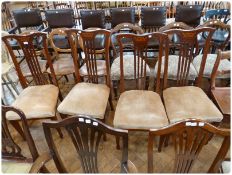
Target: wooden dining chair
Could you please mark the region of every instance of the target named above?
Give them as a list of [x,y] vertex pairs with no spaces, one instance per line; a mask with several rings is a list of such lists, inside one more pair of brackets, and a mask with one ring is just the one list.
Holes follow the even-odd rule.
[[[174,82],[174,87],[167,86],[167,88],[163,92],[163,98],[166,110],[170,123],[174,123],[181,120],[188,118],[197,118],[209,122],[213,122],[220,123],[222,119],[222,115],[221,113],[201,88],[202,86],[202,78],[208,53],[210,48],[210,41],[212,37],[214,30],[213,28],[205,28],[201,28],[190,30],[173,29],[165,32],[169,35],[172,34],[176,34],[179,38],[179,44],[176,45],[179,51],[179,55],[177,60],[178,64],[176,74],[177,79]],[[204,32],[208,33],[205,44],[201,63],[201,67],[195,82],[193,86],[190,86],[189,83],[190,66],[193,59],[195,51],[198,49],[198,43],[197,36]]]
[[217,77],[222,74],[230,74],[230,69],[226,71],[221,69],[220,70],[220,65],[223,60],[227,60],[231,58],[231,51],[223,51],[219,50],[217,56],[217,58],[214,65],[211,76],[211,97],[222,113],[224,118],[223,117],[223,121],[224,121],[230,125],[230,114],[231,116],[230,102],[231,98],[230,97],[231,95],[230,91],[231,91],[230,87],[220,87],[216,86]]
[[151,129],[149,133],[148,146],[148,173],[153,173],[153,166],[157,165],[153,165],[154,143],[154,137],[159,136],[170,135],[171,140],[172,139],[175,151],[175,160],[174,164],[173,173],[189,173],[194,164],[202,150],[212,135],[219,136],[223,138],[223,140],[217,153],[216,156],[207,172],[210,173],[220,173],[220,168],[223,162],[230,147],[230,130],[228,129],[218,128],[204,121],[196,119],[186,119],[159,129]]
[[[11,173],[15,171],[16,172],[15,170],[9,169],[7,167],[7,161],[12,162],[11,164],[15,163],[15,167],[16,167],[18,162],[20,166],[21,165],[17,170],[18,173],[29,173],[30,170],[33,165],[33,161],[34,162],[38,159],[39,155],[33,139],[31,135],[25,114],[20,110],[14,107],[10,106],[6,106],[2,105],[2,116],[1,114],[2,120],[2,161],[2,171],[5,173]],[[31,158],[24,155],[22,150],[24,150],[27,148],[24,148],[17,143],[15,137],[13,137],[12,131],[9,123],[7,119],[7,113],[13,113],[18,116],[19,119],[22,123],[23,130],[22,131],[25,137],[25,140],[28,146],[29,151],[31,155]],[[43,172],[47,172],[47,170],[45,167],[41,166],[42,173]],[[6,168],[6,172],[4,172],[5,170]]]
[[[19,81],[23,89],[23,90],[12,104],[10,105],[23,111],[28,121],[29,120],[39,120],[48,118],[53,120],[57,120],[56,109],[58,99],[58,95],[62,99],[58,86],[51,60],[47,47],[47,37],[46,33],[36,32],[31,34],[23,35],[9,35],[2,37],[2,39],[7,47],[13,62],[19,78]],[[31,73],[31,77],[32,81],[30,86],[25,76],[22,71],[17,58],[17,53],[13,51],[13,50],[10,44],[10,40],[16,40],[22,51],[26,61],[26,63]],[[43,72],[38,61],[40,57],[45,58],[51,71],[51,82],[49,82],[48,78]],[[19,132],[22,133],[21,128],[19,124],[19,117],[14,113],[9,113],[6,117]],[[35,42],[40,41],[39,45],[35,46]],[[59,131],[60,136],[62,137],[61,131]]]
[[[118,86],[120,78],[120,62],[119,49],[119,45],[117,41],[116,36],[120,33],[128,33],[143,34],[144,32],[142,28],[137,25],[136,25],[129,23],[121,23],[114,27],[111,31],[111,42],[113,53],[113,58],[111,61],[111,78],[113,82],[113,86],[114,92],[115,97],[117,98],[118,90]],[[124,51],[129,53],[130,51],[132,54],[129,54],[125,55],[127,58],[124,63],[125,73],[125,78],[128,79],[133,79],[133,63],[132,63],[134,58],[133,56],[133,50],[129,47],[130,41],[131,40],[125,39],[122,41],[128,46]]]
[[[77,153],[78,158],[80,158],[81,166],[84,173],[99,173],[99,166],[101,163],[98,158],[99,156],[99,148],[101,144],[101,140],[104,135],[107,134],[115,136],[122,138],[123,142],[122,156],[120,164],[121,169],[120,173],[137,173],[137,169],[133,163],[128,159],[128,130],[116,129],[111,127],[105,124],[100,121],[89,116],[83,115],[78,115],[65,119],[60,122],[44,122],[43,125],[45,136],[49,149],[49,153],[52,157],[46,156],[39,162],[43,164],[43,163],[51,158],[54,160],[57,169],[59,173],[68,173],[68,168],[65,164],[61,157],[61,153],[58,149],[57,145],[52,135],[52,129],[65,128],[68,134],[67,137],[71,138],[69,144],[74,146]],[[32,169],[31,173],[39,172],[40,167],[38,162]]]
[[[109,68],[109,59],[110,31],[104,30],[103,29],[90,31],[82,31],[75,29],[70,29],[65,31],[68,36],[71,47],[73,59],[73,63],[75,67],[75,75],[77,84],[75,85],[58,107],[58,110],[62,115],[64,117],[68,115],[85,114],[104,121],[107,113],[107,107],[108,99],[112,110],[113,106],[111,96],[111,86]],[[95,45],[95,39],[97,35],[104,35],[104,45],[105,51],[103,55],[104,60],[97,61],[96,56],[97,51]],[[83,46],[85,55],[85,64],[80,68],[78,62],[79,58],[77,52],[77,48],[79,37],[81,37],[83,42]],[[100,77],[104,79],[101,82]],[[88,82],[83,82],[81,80],[85,80]],[[85,77],[82,79],[81,76]],[[103,82],[103,84],[99,83]]]
[[[164,84],[160,76],[154,77],[154,68],[157,63],[159,68],[157,72],[157,75],[160,75],[162,58],[167,60],[169,47],[168,42],[168,37],[166,34],[158,33],[152,33],[150,34],[139,35],[133,34],[120,34],[116,36],[119,44],[120,50],[120,96],[116,108],[113,123],[115,127],[120,128],[131,130],[139,130],[146,131],[152,128],[159,128],[168,125],[168,121],[164,107],[160,96],[162,93],[162,89],[165,88]],[[126,87],[126,79],[124,71],[128,71],[124,69],[124,63],[127,58],[123,51],[127,46],[123,43],[123,39],[130,39],[134,50],[134,56],[133,54],[134,61],[131,65],[134,70],[132,80],[130,87]],[[159,49],[156,55],[152,55],[152,54],[148,52],[154,52],[154,50],[149,51],[148,46],[149,40],[154,40],[159,43]],[[147,74],[147,69],[150,69],[150,74]],[[167,66],[163,69],[167,72]],[[147,75],[149,78],[149,82],[147,82]]]
[[[56,76],[64,76],[68,82],[68,75],[73,74],[75,73],[73,61],[71,54],[71,47],[69,44],[68,40],[67,35],[64,31],[68,29],[66,28],[55,28],[57,29],[53,29],[49,35],[49,41],[50,45],[54,51],[54,56],[52,60],[53,60],[53,66],[55,73]],[[47,70],[47,71],[50,75],[51,73],[51,71],[49,67]]]
[[[213,66],[215,63],[217,57],[217,53],[216,53],[219,49],[222,50],[226,50],[226,48],[230,43],[231,33],[230,29],[231,29],[230,25],[229,25],[217,20],[211,20],[198,27],[212,27],[216,29],[211,40],[211,51],[207,56],[204,73],[203,72],[203,77],[207,78],[208,80],[210,79],[213,68]],[[230,62],[228,59],[224,59],[220,61],[219,69],[222,70],[226,71],[230,70]],[[200,69],[201,63],[200,65],[202,58],[202,54],[198,54],[193,60],[193,64],[196,70],[199,71]],[[217,78],[222,79],[228,79],[230,78],[230,74],[226,73],[228,74],[223,74],[219,76],[217,76]],[[201,37],[204,42],[206,35],[203,32],[203,34]],[[201,47],[204,47],[204,43],[203,46]]]

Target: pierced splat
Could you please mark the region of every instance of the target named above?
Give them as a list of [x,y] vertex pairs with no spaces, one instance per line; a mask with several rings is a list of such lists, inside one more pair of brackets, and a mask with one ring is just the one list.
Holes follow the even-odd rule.
[[102,138],[105,133],[120,137],[122,138],[123,142],[123,146],[121,166],[121,171],[125,173],[126,171],[125,166],[127,169],[128,151],[128,131],[119,129],[115,129],[106,125],[100,121],[89,117],[85,116],[78,115],[73,117],[68,118],[60,122],[54,122],[48,123],[50,122],[43,123],[43,127],[44,129],[45,135],[49,148],[54,160],[58,170],[61,173],[68,173],[62,161],[58,152],[52,136],[51,128],[59,128],[63,127],[67,130],[68,134],[71,138],[73,144],[79,156],[84,173],[98,173],[98,159],[97,160],[98,154],[98,150],[100,142]]
[[196,160],[202,149],[208,142],[212,135],[218,135],[223,137],[223,141],[219,149],[215,158],[208,171],[208,172],[213,173],[218,173],[220,167],[230,147],[230,130],[226,129],[218,128],[206,122],[196,119],[187,119],[176,123],[160,129],[156,130],[150,130],[149,134],[148,149],[148,172],[151,173],[153,172],[153,156],[154,138],[157,136],[167,136],[167,134],[170,138],[171,136],[175,151],[175,166],[173,172],[176,173],[188,173]]

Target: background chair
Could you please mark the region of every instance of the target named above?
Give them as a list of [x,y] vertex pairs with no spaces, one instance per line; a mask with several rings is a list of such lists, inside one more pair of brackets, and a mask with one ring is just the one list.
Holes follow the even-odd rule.
[[175,162],[174,166],[173,173],[189,173],[200,153],[203,148],[207,143],[212,134],[217,135],[223,138],[222,143],[213,162],[208,170],[208,173],[219,173],[221,166],[230,147],[230,130],[226,129],[218,128],[206,122],[201,120],[191,119],[186,119],[186,120],[178,122],[166,127],[158,129],[154,129],[150,130],[149,134],[148,147],[148,173],[153,173],[153,160],[154,138],[157,136],[163,136],[168,135],[172,138],[175,151]]
[[104,29],[105,27],[105,15],[104,10],[81,10],[80,13],[81,17],[82,29],[85,30],[85,29],[94,27],[95,28],[100,28]]
[[[26,35],[10,35],[2,37],[2,39],[6,45],[12,59],[19,78],[19,81],[23,89],[23,90],[12,104],[10,105],[23,111],[27,118],[27,120],[45,119],[49,118],[53,120],[57,120],[56,112],[56,108],[58,97],[59,95],[61,100],[62,97],[57,86],[57,82],[52,65],[50,56],[47,49],[47,38],[45,33],[34,33]],[[13,39],[16,40],[22,51],[25,57],[26,63],[30,71],[32,76],[33,86],[29,86],[25,76],[22,71],[17,59],[16,52],[14,53],[9,41]],[[51,71],[51,79],[53,84],[50,84],[46,76],[43,72],[39,64],[38,58],[42,55],[38,55],[38,52],[43,53],[43,56],[48,60],[46,60]],[[18,122],[19,121],[19,117],[13,113],[8,112],[7,118],[21,134],[22,133],[21,128]],[[34,40],[38,41],[39,40],[42,42],[39,48],[34,47]],[[61,131],[59,131],[60,136],[62,137]]]
[[224,23],[227,24],[230,20],[230,10],[228,9],[210,9],[212,10],[207,10],[203,19],[204,23],[205,22],[212,20],[219,20]]
[[141,26],[145,32],[153,32],[158,31],[160,27],[164,26],[166,23],[166,7],[156,6],[152,6],[154,7],[141,7]]
[[58,123],[48,123],[50,122],[43,123],[43,126],[46,140],[50,150],[50,153],[52,156],[59,173],[66,173],[68,172],[60,156],[61,154],[57,150],[57,145],[54,144],[54,139],[51,130],[60,128],[64,127],[68,133],[68,135],[71,139],[70,144],[74,144],[73,145],[79,156],[81,162],[82,168],[84,173],[99,173],[98,165],[101,163],[98,160],[98,150],[100,142],[104,134],[108,134],[122,138],[123,142],[122,156],[120,164],[121,164],[121,173],[136,173],[136,168],[131,161],[128,160],[128,131],[125,130],[115,129],[91,117],[80,115],[68,118]]

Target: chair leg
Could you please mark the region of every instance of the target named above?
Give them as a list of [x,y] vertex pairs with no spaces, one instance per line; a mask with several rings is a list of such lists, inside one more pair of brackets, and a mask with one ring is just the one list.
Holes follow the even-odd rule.
[[[62,137],[63,139],[63,134],[60,127],[59,129],[58,127],[57,131],[61,139]],[[58,121],[58,117],[56,116],[50,119],[53,120]]]
[[109,102],[111,110],[112,111],[114,111],[114,108],[112,100],[112,93],[110,93],[109,98]]
[[162,147],[165,140],[165,137],[167,136],[160,136],[158,148],[158,152],[161,152]]
[[26,140],[24,133],[21,126],[20,125],[19,121],[10,121],[10,122],[12,125],[21,136],[23,139],[24,140]]
[[65,78],[68,83],[69,81],[68,76],[66,75],[64,75]]
[[113,86],[114,94],[114,98],[117,99],[118,97],[117,89],[118,81],[113,81]]
[[116,149],[120,150],[120,137],[119,136],[115,136],[116,140]]

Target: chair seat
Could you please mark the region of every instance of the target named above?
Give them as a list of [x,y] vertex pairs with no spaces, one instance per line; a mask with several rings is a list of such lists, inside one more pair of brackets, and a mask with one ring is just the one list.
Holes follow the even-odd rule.
[[110,92],[110,90],[107,85],[102,84],[82,83],[77,83],[72,89],[58,107],[58,111],[63,114],[72,115],[79,114],[83,114],[90,115],[96,118],[103,119],[105,114],[106,109],[109,96]]
[[[52,85],[41,85],[37,86],[30,86],[24,89],[16,99],[13,103],[12,106],[17,108],[23,111],[24,112],[27,119],[40,118],[44,118],[53,117],[55,116],[57,100],[58,100],[58,95],[59,91],[57,86]],[[16,113],[12,112],[8,112],[6,116],[8,120],[16,120],[20,119],[19,117]]]
[[[74,63],[72,57],[64,56],[62,57],[61,57],[54,61],[53,66],[55,73],[57,76],[62,75],[66,75],[74,73],[75,71],[74,67]],[[50,68],[48,68],[47,71],[49,73],[51,73]]]
[[209,122],[219,122],[221,121],[223,117],[221,113],[214,104],[208,97],[201,88],[193,86],[186,86],[182,87],[172,87],[165,90],[164,89],[163,96],[164,102],[166,110],[170,123],[174,123],[181,120],[189,118],[195,118],[203,120]]
[[151,91],[135,90],[131,90],[123,93],[121,95],[117,104],[117,105],[113,122],[115,127],[119,128],[128,129],[138,129],[147,130],[153,128],[160,128],[164,126],[168,125],[168,118],[167,118],[165,110],[160,97],[157,93]]
[[[105,60],[96,60],[97,64],[97,74],[100,75],[104,75],[108,74],[106,72],[106,64]],[[85,63],[80,69],[80,74],[81,76],[85,76],[89,74],[88,73],[87,68]]]
[[[168,79],[176,80],[177,78],[178,64],[179,56],[177,55],[169,55],[168,68]],[[192,63],[190,63],[190,67],[188,80],[195,80],[198,75]],[[162,59],[161,73],[161,77],[163,76],[164,68],[164,56]],[[158,64],[156,64],[155,69],[155,78],[156,76],[157,70],[158,68]]]
[[[215,62],[217,58],[217,54],[208,54],[207,57],[204,71],[203,76],[203,77],[210,78],[211,76],[212,70],[214,66]],[[222,72],[223,71],[230,71],[230,65],[230,61],[226,59],[222,59],[224,60],[221,60],[218,68],[218,71]],[[194,58],[193,63],[194,66],[198,73],[199,71],[201,66],[201,62],[202,58],[203,55],[199,54],[201,55],[198,55]],[[222,78],[220,79],[226,78],[230,78],[230,72],[228,74],[218,75],[217,78]]]
[[[134,79],[134,55],[124,55],[123,58],[124,59],[123,62],[124,78],[125,79],[129,79],[127,80]],[[111,79],[114,80],[120,80],[120,57],[117,57],[113,62],[111,68]],[[148,66],[146,68],[146,72],[147,76],[149,76],[150,70]]]

